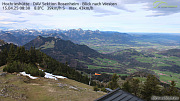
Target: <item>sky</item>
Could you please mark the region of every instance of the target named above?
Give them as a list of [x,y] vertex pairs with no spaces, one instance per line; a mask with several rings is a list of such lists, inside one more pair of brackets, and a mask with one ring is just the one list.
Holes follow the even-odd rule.
[[[137,32],[160,33],[180,33],[180,0],[163,0],[159,1],[155,0],[0,0],[0,29],[4,30],[5,29],[26,29],[24,28],[31,29],[76,29],[81,28],[85,30],[89,29],[90,30],[112,31],[127,32]],[[64,3],[80,3],[85,2],[90,3],[94,10],[68,10],[69,6],[65,6],[65,10],[46,10],[46,7],[44,7],[44,10],[34,10],[33,2],[51,2],[55,3],[59,2]],[[30,3],[30,10],[3,10],[3,2],[7,3],[11,2],[16,3],[20,2],[21,3],[25,2]],[[104,2],[111,3],[117,3],[117,5],[111,6],[103,6],[102,3],[106,3]],[[92,3],[101,3],[100,6],[92,6]]]

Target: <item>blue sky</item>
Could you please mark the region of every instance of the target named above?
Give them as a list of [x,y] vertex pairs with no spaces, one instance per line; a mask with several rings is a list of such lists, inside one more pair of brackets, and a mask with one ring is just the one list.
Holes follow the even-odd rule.
[[[158,0],[98,0],[42,0],[0,0],[0,29],[6,29],[4,28],[13,29],[22,29],[26,28],[31,29],[49,29],[53,28],[60,29],[76,29],[80,28],[84,29],[108,31],[131,32],[140,32],[173,33],[180,33],[180,0],[160,0],[165,3],[160,4],[158,3],[152,4]],[[89,10],[83,11],[79,10],[75,11],[66,10],[56,11],[46,11],[48,10],[41,11],[37,11],[33,10],[33,5],[30,11],[17,11],[9,10],[11,11],[6,11],[2,9],[2,2],[27,2],[31,3],[36,1],[43,2],[79,2],[77,3],[85,2],[89,2],[93,3],[100,2],[110,2],[117,3],[117,6],[93,6],[94,10],[88,11]],[[178,6],[175,8],[159,8],[163,6]],[[157,8],[153,8],[158,5],[159,4]]]

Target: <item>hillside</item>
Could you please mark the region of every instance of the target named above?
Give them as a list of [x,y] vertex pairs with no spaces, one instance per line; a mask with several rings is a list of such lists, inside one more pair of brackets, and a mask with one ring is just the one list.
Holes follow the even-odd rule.
[[[93,91],[93,87],[86,85],[70,79],[60,79],[57,81],[58,80],[47,79],[42,77],[38,79],[33,80],[27,77],[8,73],[9,74],[5,74],[5,76],[0,76],[0,91],[1,89],[0,96],[0,101],[10,101],[14,100],[23,101],[61,101],[69,100],[74,101],[92,101],[104,95],[106,93],[97,92]],[[2,67],[0,67],[0,75],[2,72]]]
[[[32,47],[28,50],[25,50],[24,46],[20,47],[15,46],[17,45],[10,44],[6,44],[0,47],[3,51],[0,51],[0,86],[1,91],[0,93],[0,100],[6,101],[13,100],[22,100],[33,101],[38,99],[38,101],[51,100],[51,101],[74,100],[85,100],[89,101],[94,100],[99,97],[105,94],[106,93],[98,93],[93,91],[93,88],[87,85],[89,83],[89,79],[86,74],[81,74],[80,72],[73,69],[68,66],[57,61],[48,56],[47,55]],[[69,79],[62,79],[54,80],[49,77],[47,77],[47,73],[50,73],[54,75],[64,76],[68,78]],[[30,74],[32,76],[36,77],[36,79],[30,79],[29,77],[25,77],[18,73],[25,72],[26,74]],[[91,81],[91,85],[95,86],[97,82]],[[85,84],[83,84],[79,82],[83,82]],[[42,69],[43,71],[39,70]]]
[[63,40],[59,38],[50,37],[46,38],[39,36],[37,38],[24,45],[28,50],[31,46],[35,46],[35,48],[39,49],[43,52],[55,59],[63,63],[69,62],[67,63],[72,67],[82,67],[83,65],[78,63],[81,63],[79,62],[77,61],[82,61],[91,62],[92,60],[88,58],[91,57],[102,57],[102,55],[94,50],[89,48],[89,47],[85,45],[81,45],[75,44],[72,42],[68,40]]
[[[10,73],[19,72],[25,72],[32,75],[33,76],[37,76],[44,77],[45,75],[45,73],[44,72],[39,70],[37,66],[41,66],[44,71],[56,75],[62,75],[70,79],[71,79],[87,84],[89,83],[89,77],[88,79],[87,75],[82,75],[80,72],[75,70],[75,69],[69,67],[67,64],[63,64],[54,59],[39,51],[32,47],[28,50],[27,49],[26,51],[24,47],[16,47],[12,44],[5,44],[6,47],[2,46],[0,47],[4,47],[0,53],[0,66],[8,64],[7,65],[7,66],[2,70]],[[92,85],[96,85],[96,83],[92,83]],[[10,46],[10,49],[6,48]]]

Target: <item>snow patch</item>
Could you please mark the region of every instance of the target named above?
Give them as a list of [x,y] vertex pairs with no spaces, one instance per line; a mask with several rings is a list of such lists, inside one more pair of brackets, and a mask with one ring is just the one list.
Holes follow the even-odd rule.
[[44,77],[46,78],[58,80],[57,78],[53,76],[54,75],[46,72],[45,71],[45,76]]
[[53,75],[57,78],[63,79],[67,79],[67,77],[60,76],[56,75]]
[[60,76],[56,75],[54,75],[50,73],[45,72],[45,76],[43,77],[48,78],[58,80],[58,78],[62,79],[66,79],[67,77]]
[[24,75],[22,76],[27,76],[31,78],[32,79],[37,79],[38,77],[31,76],[30,74],[26,74],[25,72],[20,72],[20,74]]
[[[63,79],[67,79],[67,77],[60,76],[58,75],[54,75],[50,73],[45,72],[45,76],[44,77],[46,78],[58,80],[58,78]],[[38,70],[45,71],[41,69],[40,69]]]
[[[60,76],[56,75],[54,75],[50,73],[45,72],[45,74],[44,78],[55,79],[53,80],[63,79],[67,79],[67,77]],[[22,76],[27,76],[31,78],[32,79],[37,79],[38,77],[31,76],[30,74],[26,74],[25,72],[20,72],[20,74],[24,75]],[[40,69],[38,69],[42,71],[44,70]]]

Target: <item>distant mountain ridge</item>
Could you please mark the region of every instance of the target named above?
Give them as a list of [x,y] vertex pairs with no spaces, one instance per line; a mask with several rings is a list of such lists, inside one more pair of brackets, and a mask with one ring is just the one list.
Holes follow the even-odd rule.
[[[40,30],[30,29],[14,30],[0,31],[0,37],[4,34],[8,33],[16,37],[17,38],[10,38],[13,36],[9,36],[3,39],[4,40],[8,42],[12,42],[19,45],[24,45],[34,39],[38,36],[49,37],[61,38],[63,40],[70,40],[75,43],[79,44],[83,44],[86,45],[91,48],[98,51],[98,52],[103,53],[105,54],[114,52],[120,50],[132,48],[137,49],[135,50],[145,51],[152,47],[156,50],[160,51],[168,49],[179,48],[180,43],[179,38],[180,40],[180,35],[162,34],[158,34],[152,33],[146,34],[139,34],[123,33],[115,31],[110,31],[88,30],[84,30],[80,28],[78,29],[71,29],[67,30],[55,29],[46,29]],[[10,40],[5,40],[5,39],[9,39]]]
[[9,43],[13,43],[17,45],[20,45],[21,44],[20,39],[19,41],[16,37],[9,33],[5,33],[1,35],[0,34],[0,39],[1,39]]
[[101,40],[104,42],[109,41],[107,40],[111,40],[113,44],[114,43],[120,42],[123,43],[129,43],[129,41],[131,37],[132,36],[126,33],[115,32],[109,31],[104,31],[94,30],[96,31],[88,30],[83,30],[80,28],[78,29],[72,29],[64,32],[64,34],[70,38],[71,38],[72,41],[82,42],[88,40],[92,40],[96,39]]
[[10,33],[4,33],[0,35],[0,39],[1,39],[7,42],[8,43],[12,43],[17,45],[20,46],[30,41],[35,38],[35,36],[29,35],[22,35],[24,36],[21,35],[17,37]]
[[27,30],[18,30],[4,31],[0,31],[0,39],[1,39],[7,42],[8,43],[13,43],[19,46],[21,46],[29,42],[34,39],[39,35],[42,35],[44,37],[53,37],[60,38],[64,40],[71,40],[68,37],[61,32],[55,31],[44,31],[40,32],[36,30],[29,30],[25,29]]

